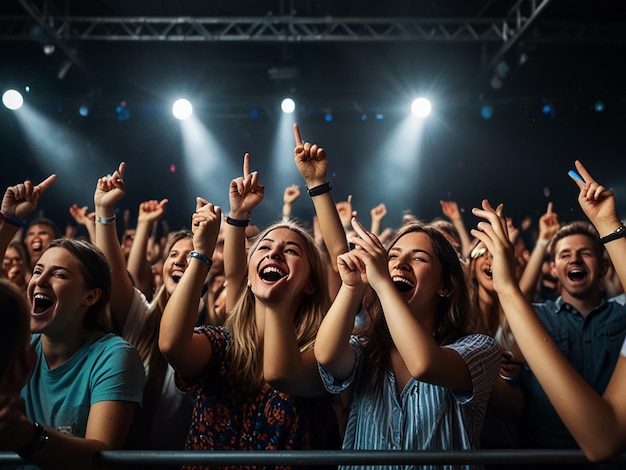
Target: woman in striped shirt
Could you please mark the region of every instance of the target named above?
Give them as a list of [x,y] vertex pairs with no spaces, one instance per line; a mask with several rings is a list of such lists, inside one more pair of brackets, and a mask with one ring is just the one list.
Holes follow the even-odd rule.
[[[343,444],[343,449],[421,450],[472,449],[478,447],[481,428],[489,395],[500,365],[501,349],[492,337],[470,333],[471,308],[463,271],[455,250],[442,233],[432,226],[414,222],[401,228],[387,249],[353,217],[355,249],[340,256],[338,262],[342,286],[319,330],[315,345],[315,353],[326,389],[334,393],[351,392],[352,404]],[[371,306],[368,310],[371,322],[361,336],[351,335],[355,316],[362,303]],[[369,292],[375,298],[363,300]]]

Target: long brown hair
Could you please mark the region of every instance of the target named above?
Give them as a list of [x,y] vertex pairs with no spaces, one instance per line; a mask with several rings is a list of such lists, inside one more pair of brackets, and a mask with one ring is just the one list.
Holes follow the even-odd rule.
[[[257,390],[262,387],[264,381],[262,371],[262,347],[256,326],[255,313],[255,298],[250,288],[243,290],[237,302],[227,318],[224,326],[230,332],[232,337],[227,351],[227,358],[230,362],[235,381],[245,390]],[[298,344],[300,351],[306,351],[312,348],[320,324],[329,307],[330,303],[327,287],[326,271],[323,263],[321,254],[314,240],[303,227],[291,221],[272,224],[254,238],[248,252],[248,262],[260,243],[271,231],[281,228],[287,228],[298,234],[304,242],[304,251],[310,263],[310,281],[315,287],[315,291],[311,295],[304,294],[296,315],[294,327]]]
[[[469,320],[471,316],[471,307],[463,269],[460,263],[456,250],[441,231],[432,225],[419,222],[411,222],[401,227],[388,245],[387,252],[404,236],[413,232],[425,233],[430,239],[436,256],[442,267],[442,276],[446,290],[450,294],[441,298],[437,308],[437,314],[433,335],[436,342],[441,345],[449,344],[470,333]],[[369,299],[367,312],[371,318],[362,334],[367,340],[364,350],[365,363],[374,369],[372,379],[381,384],[385,374],[391,367],[390,354],[394,344],[385,319],[381,304],[373,289],[369,288],[367,293]]]

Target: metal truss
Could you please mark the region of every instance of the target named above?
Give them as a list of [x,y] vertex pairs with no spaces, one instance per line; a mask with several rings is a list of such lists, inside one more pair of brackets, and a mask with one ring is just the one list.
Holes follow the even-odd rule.
[[[33,41],[32,26],[37,24],[52,42],[63,51],[69,60],[84,70],[79,58],[68,44],[75,41],[160,42],[204,42],[208,41],[286,43],[340,42],[348,43],[385,42],[400,42],[479,43],[483,45],[482,72],[489,72],[522,37],[533,42],[571,42],[625,44],[626,28],[623,23],[596,25],[554,22],[545,26],[537,20],[551,0],[517,0],[504,18],[489,18],[479,15],[472,18],[349,18],[282,16],[244,17],[82,17],[59,14],[48,0],[43,0],[41,9],[31,0],[18,0],[29,16],[0,16],[0,41]],[[497,49],[495,53],[488,54],[490,48]]]

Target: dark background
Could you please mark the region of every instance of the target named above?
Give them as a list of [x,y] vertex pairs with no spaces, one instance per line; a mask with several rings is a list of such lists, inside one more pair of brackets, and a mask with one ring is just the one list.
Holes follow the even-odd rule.
[[[280,217],[283,188],[296,182],[304,190],[293,214],[308,221],[313,213],[301,177],[285,178],[278,167],[294,166],[291,140],[276,164],[272,148],[280,116],[279,101],[289,91],[298,99],[298,119],[304,138],[324,146],[329,154],[331,180],[336,201],[353,194],[353,206],[368,224],[370,208],[383,201],[389,210],[383,226],[398,226],[403,210],[428,220],[441,215],[439,199],[455,199],[464,210],[468,227],[477,223],[468,211],[484,198],[503,203],[515,223],[528,214],[536,221],[550,200],[563,222],[583,217],[576,200],[577,189],[566,173],[580,158],[597,180],[615,189],[622,216],[626,213],[624,146],[626,101],[624,73],[626,34],[626,5],[620,1],[550,1],[528,30],[503,57],[510,69],[499,90],[490,86],[493,70],[483,70],[483,56],[495,54],[502,44],[476,41],[341,41],[261,42],[252,40],[191,42],[82,40],[69,34],[62,39],[79,56],[81,67],[73,64],[61,80],[57,74],[66,58],[58,46],[52,55],[44,55],[32,9],[69,16],[110,17],[145,16],[178,17],[240,17],[290,14],[297,17],[504,18],[515,1],[280,2],[276,1],[49,1],[3,0],[0,4],[0,88],[31,86],[24,99],[55,127],[32,140],[13,112],[0,107],[1,187],[29,178],[38,181],[54,170],[60,178],[41,202],[41,209],[61,226],[71,221],[67,208],[73,203],[93,207],[93,192],[97,178],[113,171],[121,160],[128,162],[126,181],[128,192],[120,208],[129,208],[135,218],[139,202],[148,199],[170,198],[166,217],[173,229],[187,224],[195,205],[193,191],[227,208],[227,190],[230,179],[239,175],[242,155],[248,151],[267,188],[266,198],[253,216],[253,222],[262,226]],[[175,92],[187,94],[195,105],[195,114],[222,147],[220,154],[205,157],[218,159],[222,172],[206,176],[206,185],[197,190],[185,175],[195,170],[184,156],[179,122],[170,117],[170,100]],[[412,97],[426,93],[434,102],[433,115],[425,122],[419,147],[383,150],[408,109]],[[298,74],[286,79],[272,78],[269,69],[286,67]],[[10,25],[19,18],[30,18],[33,26],[25,32]],[[115,109],[123,100],[131,116],[120,122]],[[481,118],[480,107],[489,102],[495,112],[490,120]],[[91,103],[89,117],[81,117],[76,110],[85,99]],[[541,110],[545,103],[553,103],[557,115],[545,116]],[[418,161],[407,171],[396,161]],[[605,103],[604,112],[593,111],[597,99]],[[333,122],[324,122],[324,112],[333,109]],[[247,113],[258,108],[260,117],[252,120]],[[374,111],[384,112],[384,120],[374,120]]]

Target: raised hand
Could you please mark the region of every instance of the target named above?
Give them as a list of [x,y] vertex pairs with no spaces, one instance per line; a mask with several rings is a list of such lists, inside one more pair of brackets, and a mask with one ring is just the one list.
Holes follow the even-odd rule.
[[552,237],[558,230],[560,226],[557,214],[553,210],[553,203],[549,201],[546,212],[540,217],[539,222],[539,231],[538,240],[545,242],[548,242]]
[[[114,209],[118,201],[122,199],[125,194],[124,175],[126,167],[125,163],[121,162],[117,170],[113,174],[102,177],[98,179],[94,196],[94,202],[97,209],[101,209],[106,208],[112,212]],[[101,216],[109,216],[106,214],[97,214]]]
[[78,207],[78,204],[73,204],[69,209],[70,213],[76,222],[81,225],[86,225],[89,223],[93,223],[93,220],[90,219],[88,213],[88,206]]
[[515,248],[509,237],[507,218],[502,215],[503,207],[501,204],[495,210],[485,198],[482,203],[482,209],[475,208],[471,210],[475,216],[484,219],[484,221],[479,222],[476,229],[471,230],[472,235],[482,241],[493,256],[492,267],[494,288],[498,293],[501,288],[513,285],[517,288],[518,284],[515,268]]
[[364,226],[354,216],[351,221],[355,234],[349,240],[355,245],[355,249],[349,252],[352,256],[356,257],[365,268],[366,280],[376,290],[377,284],[381,281],[390,279],[388,267],[388,259],[386,250],[380,241],[377,236],[366,230]]
[[294,153],[296,166],[306,182],[308,188],[312,188],[326,183],[327,179],[328,164],[326,151],[317,145],[309,142],[304,142],[301,137],[300,130],[297,124],[293,125],[295,144]]
[[250,154],[246,153],[243,160],[243,176],[236,178],[231,181],[229,192],[230,210],[230,216],[235,219],[248,219],[252,210],[263,200],[265,187],[259,183],[259,176],[257,171],[250,173]]
[[19,219],[23,219],[33,212],[36,208],[41,195],[55,182],[57,177],[54,173],[38,184],[34,186],[30,180],[26,180],[22,183],[7,188],[2,199],[1,210],[3,214],[16,217]]
[[139,207],[139,213],[137,223],[153,223],[160,219],[163,215],[165,211],[166,206],[168,203],[168,199],[163,199],[160,201],[154,200],[150,200],[142,202]]
[[580,181],[570,173],[570,176],[574,181],[580,190],[578,201],[583,211],[599,232],[602,237],[611,232],[620,226],[621,223],[617,214],[614,192],[597,183],[580,161],[576,160],[575,163],[576,169],[585,182]]
[[193,240],[194,250],[205,255],[209,258],[211,258],[218,238],[221,221],[221,208],[212,204],[201,198],[197,198],[197,204],[196,211],[192,217]]
[[283,203],[289,205],[293,204],[294,201],[300,197],[301,193],[299,188],[298,185],[293,184],[287,187],[284,192],[283,199]]
[[370,214],[372,221],[372,222],[376,221],[380,222],[387,214],[387,212],[385,204],[381,203],[376,206],[370,210]]
[[442,209],[443,214],[451,220],[461,219],[461,213],[459,209],[456,201],[450,201],[440,200],[440,204]]

